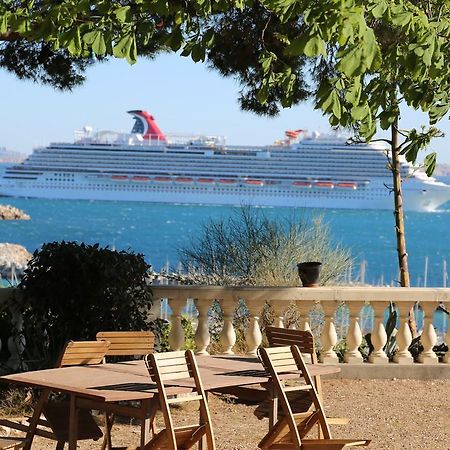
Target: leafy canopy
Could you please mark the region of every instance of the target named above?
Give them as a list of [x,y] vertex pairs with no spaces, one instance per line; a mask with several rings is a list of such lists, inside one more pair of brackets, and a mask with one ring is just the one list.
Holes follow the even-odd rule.
[[[400,115],[400,102],[428,113],[430,128],[422,131],[412,130],[406,134],[401,149],[408,160],[415,161],[419,150],[433,137],[440,134],[433,126],[449,112],[450,50],[450,3],[436,0],[323,0],[316,2],[301,0],[193,0],[188,2],[155,0],[115,1],[62,0],[55,2],[48,0],[9,0],[0,4],[0,35],[5,39],[23,38],[31,42],[45,41],[56,51],[62,48],[75,58],[105,57],[112,56],[134,63],[139,55],[153,54],[162,50],[178,52],[196,62],[208,58],[213,67],[225,74],[237,76],[248,91],[241,93],[241,103],[244,108],[270,114],[277,113],[279,103],[286,108],[312,94],[316,106],[326,114],[333,126],[354,127],[364,139],[371,139],[379,127],[387,130]],[[244,53],[234,54],[242,61],[248,61],[248,68],[232,66],[227,71],[227,48],[238,48],[242,39]],[[245,39],[245,28],[237,26],[240,19],[247,19],[249,34],[255,33],[255,52],[248,52],[250,47]],[[434,167],[436,155],[430,154],[425,161],[429,174]],[[311,89],[306,89],[305,80],[312,77]]]

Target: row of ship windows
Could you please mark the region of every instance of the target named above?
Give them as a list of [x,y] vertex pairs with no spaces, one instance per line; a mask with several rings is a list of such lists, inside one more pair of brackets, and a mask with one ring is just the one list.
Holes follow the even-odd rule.
[[[116,186],[108,185],[89,184],[73,186],[79,189],[85,189],[109,191],[109,190],[128,191],[133,192],[133,191],[169,193],[180,193],[188,191],[186,190],[200,192],[207,194],[227,193],[236,194],[241,194],[244,192],[249,195],[252,194],[260,194],[285,195],[294,197],[307,195],[320,198],[324,197],[350,199],[376,198],[387,193],[382,189],[374,190],[368,193],[360,193],[354,192],[350,195],[344,191],[302,190],[282,190],[266,189],[263,191],[259,191],[247,188],[247,190],[232,188],[211,188],[213,189],[204,188],[178,187],[173,189],[161,187],[154,189],[148,189],[144,186]],[[42,188],[64,188],[64,185],[49,185],[37,184],[33,187]]]

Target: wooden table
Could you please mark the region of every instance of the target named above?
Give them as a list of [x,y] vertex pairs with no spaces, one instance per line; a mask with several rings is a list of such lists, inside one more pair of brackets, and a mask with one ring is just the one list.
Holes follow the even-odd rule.
[[[157,393],[156,385],[151,380],[143,361],[133,361],[120,363],[85,366],[75,366],[21,373],[0,377],[0,381],[43,389],[48,394],[41,396],[44,400],[38,402],[35,408],[33,416],[30,421],[29,445],[25,450],[30,448],[39,417],[51,391],[68,394],[70,398],[70,413],[69,450],[77,450],[77,422],[78,410],[89,405],[89,401],[106,404],[122,401],[129,401],[150,402]],[[256,358],[216,355],[218,356],[198,356],[197,360],[205,391],[236,386],[243,386],[267,382],[268,376],[261,364]],[[316,364],[307,366],[312,376],[336,373],[340,371],[339,367]],[[193,386],[189,380],[175,380],[172,388],[175,395]]]

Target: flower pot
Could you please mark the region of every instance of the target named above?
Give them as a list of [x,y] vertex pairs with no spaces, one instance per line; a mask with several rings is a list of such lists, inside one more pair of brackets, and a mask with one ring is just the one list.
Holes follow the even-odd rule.
[[320,262],[303,262],[297,264],[298,272],[300,278],[302,283],[303,287],[317,287],[320,274],[320,271],[322,263]]

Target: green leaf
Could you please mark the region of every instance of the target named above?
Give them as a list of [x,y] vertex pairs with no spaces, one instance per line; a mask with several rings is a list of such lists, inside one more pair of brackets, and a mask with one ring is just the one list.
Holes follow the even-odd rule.
[[131,18],[130,10],[130,6],[122,6],[122,7],[115,9],[114,14],[120,23],[124,23],[130,20]]
[[371,12],[375,18],[379,18],[383,17],[383,16],[386,11],[388,7],[388,3],[383,0],[376,2],[375,6],[371,9]]
[[337,65],[338,70],[348,76],[348,77],[352,77],[361,73],[363,65],[362,62],[362,46],[356,45],[344,52],[344,57],[343,55]]
[[100,55],[101,56],[105,55],[106,51],[106,46],[104,36],[102,32],[98,31],[94,40],[92,44],[92,49],[96,55]]
[[311,57],[321,55],[326,55],[326,49],[324,40],[319,36],[318,35],[314,35],[308,39],[304,47],[303,52],[306,56]]
[[435,152],[428,154],[424,159],[424,166],[427,176],[431,177],[436,167],[437,156],[436,152]]
[[8,29],[8,20],[10,13],[9,11],[4,11],[3,15],[1,16],[0,23],[0,33],[6,33]]
[[360,121],[367,117],[370,112],[370,110],[369,106],[366,101],[363,105],[351,107],[351,115],[354,120],[359,121]]

